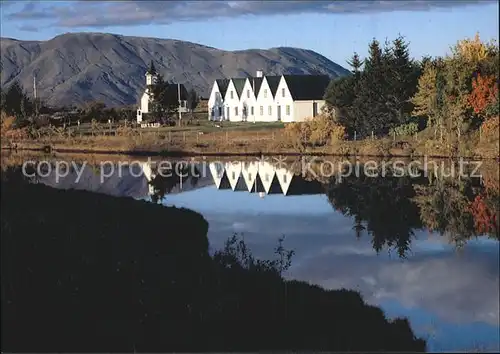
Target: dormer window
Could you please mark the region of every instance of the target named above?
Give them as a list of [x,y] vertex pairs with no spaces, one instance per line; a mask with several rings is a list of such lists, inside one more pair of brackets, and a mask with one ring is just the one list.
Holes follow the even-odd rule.
[[247,90],[247,98],[250,98],[250,90]]
[[282,88],[282,97],[285,97],[285,88]]
[[230,98],[233,99],[234,98],[233,91],[230,91]]
[[264,98],[267,98],[267,89],[264,89]]

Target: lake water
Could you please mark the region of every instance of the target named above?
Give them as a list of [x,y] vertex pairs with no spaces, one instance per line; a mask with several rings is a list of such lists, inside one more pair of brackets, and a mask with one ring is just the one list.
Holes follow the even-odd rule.
[[351,173],[339,174],[346,166],[319,160],[305,171],[303,161],[273,163],[246,159],[223,161],[200,159],[191,165],[184,165],[171,175],[162,177],[158,171],[158,162],[141,161],[132,167],[107,164],[70,167],[65,176],[57,177],[55,167],[41,167],[37,173],[37,181],[57,188],[75,188],[189,208],[202,214],[209,223],[209,239],[212,250],[223,248],[225,241],[235,233],[244,239],[257,258],[271,258],[280,237],[285,236],[284,247],[296,251],[286,277],[306,281],[330,289],[346,288],[359,290],[367,302],[381,307],[389,317],[407,316],[416,334],[427,339],[429,351],[500,350],[499,319],[499,262],[498,213],[498,165],[477,177],[469,164],[469,175],[442,176],[429,172],[423,176],[408,176],[409,171],[419,171],[410,167],[404,177],[395,177],[394,172],[376,176]]

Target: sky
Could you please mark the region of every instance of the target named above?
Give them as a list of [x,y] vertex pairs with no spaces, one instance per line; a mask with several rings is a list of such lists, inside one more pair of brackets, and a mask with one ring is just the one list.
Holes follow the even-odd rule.
[[411,55],[418,59],[425,55],[438,56],[446,54],[451,46],[461,39],[474,37],[477,31],[483,40],[498,39],[499,25],[499,6],[497,0],[469,1],[443,0],[439,1],[411,0],[378,1],[374,0],[342,1],[122,1],[18,1],[0,0],[1,36],[24,40],[46,40],[67,32],[103,32],[135,36],[180,39],[226,50],[238,50],[254,48],[264,49],[283,46],[311,49],[344,66],[354,51],[366,56],[368,43],[374,38],[382,42],[394,39],[401,33],[410,43]]

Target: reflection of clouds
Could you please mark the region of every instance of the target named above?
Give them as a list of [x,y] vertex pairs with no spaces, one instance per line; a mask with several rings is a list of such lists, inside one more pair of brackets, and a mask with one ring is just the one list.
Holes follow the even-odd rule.
[[498,326],[499,318],[499,296],[498,247],[471,243],[458,255],[451,246],[434,247],[440,242],[433,239],[433,248],[427,245],[426,234],[417,233],[418,240],[412,245],[412,253],[406,261],[399,260],[396,255],[389,256],[387,251],[383,251],[378,255],[372,250],[370,238],[364,232],[360,240],[356,239],[352,230],[352,221],[346,218],[339,218],[337,214],[318,217],[290,217],[274,215],[259,216],[245,215],[212,215],[204,213],[210,224],[209,238],[214,249],[219,248],[230,235],[227,231],[244,232],[246,241],[257,257],[270,257],[277,240],[283,233],[286,237],[285,247],[296,250],[289,276],[331,288],[347,287],[360,290],[368,302],[378,304],[388,300],[396,300],[406,307],[419,308],[435,314],[443,320],[455,323],[476,322],[483,322]]

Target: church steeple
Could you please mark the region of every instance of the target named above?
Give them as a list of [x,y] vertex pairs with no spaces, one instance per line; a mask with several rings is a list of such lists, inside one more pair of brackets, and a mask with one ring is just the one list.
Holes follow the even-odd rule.
[[156,69],[152,60],[151,59],[150,65],[146,73],[147,74],[149,74],[155,76],[157,75],[157,73]]
[[158,74],[154,65],[153,61],[151,59],[150,65],[147,71],[146,72],[146,85],[149,86],[153,85],[155,82]]

